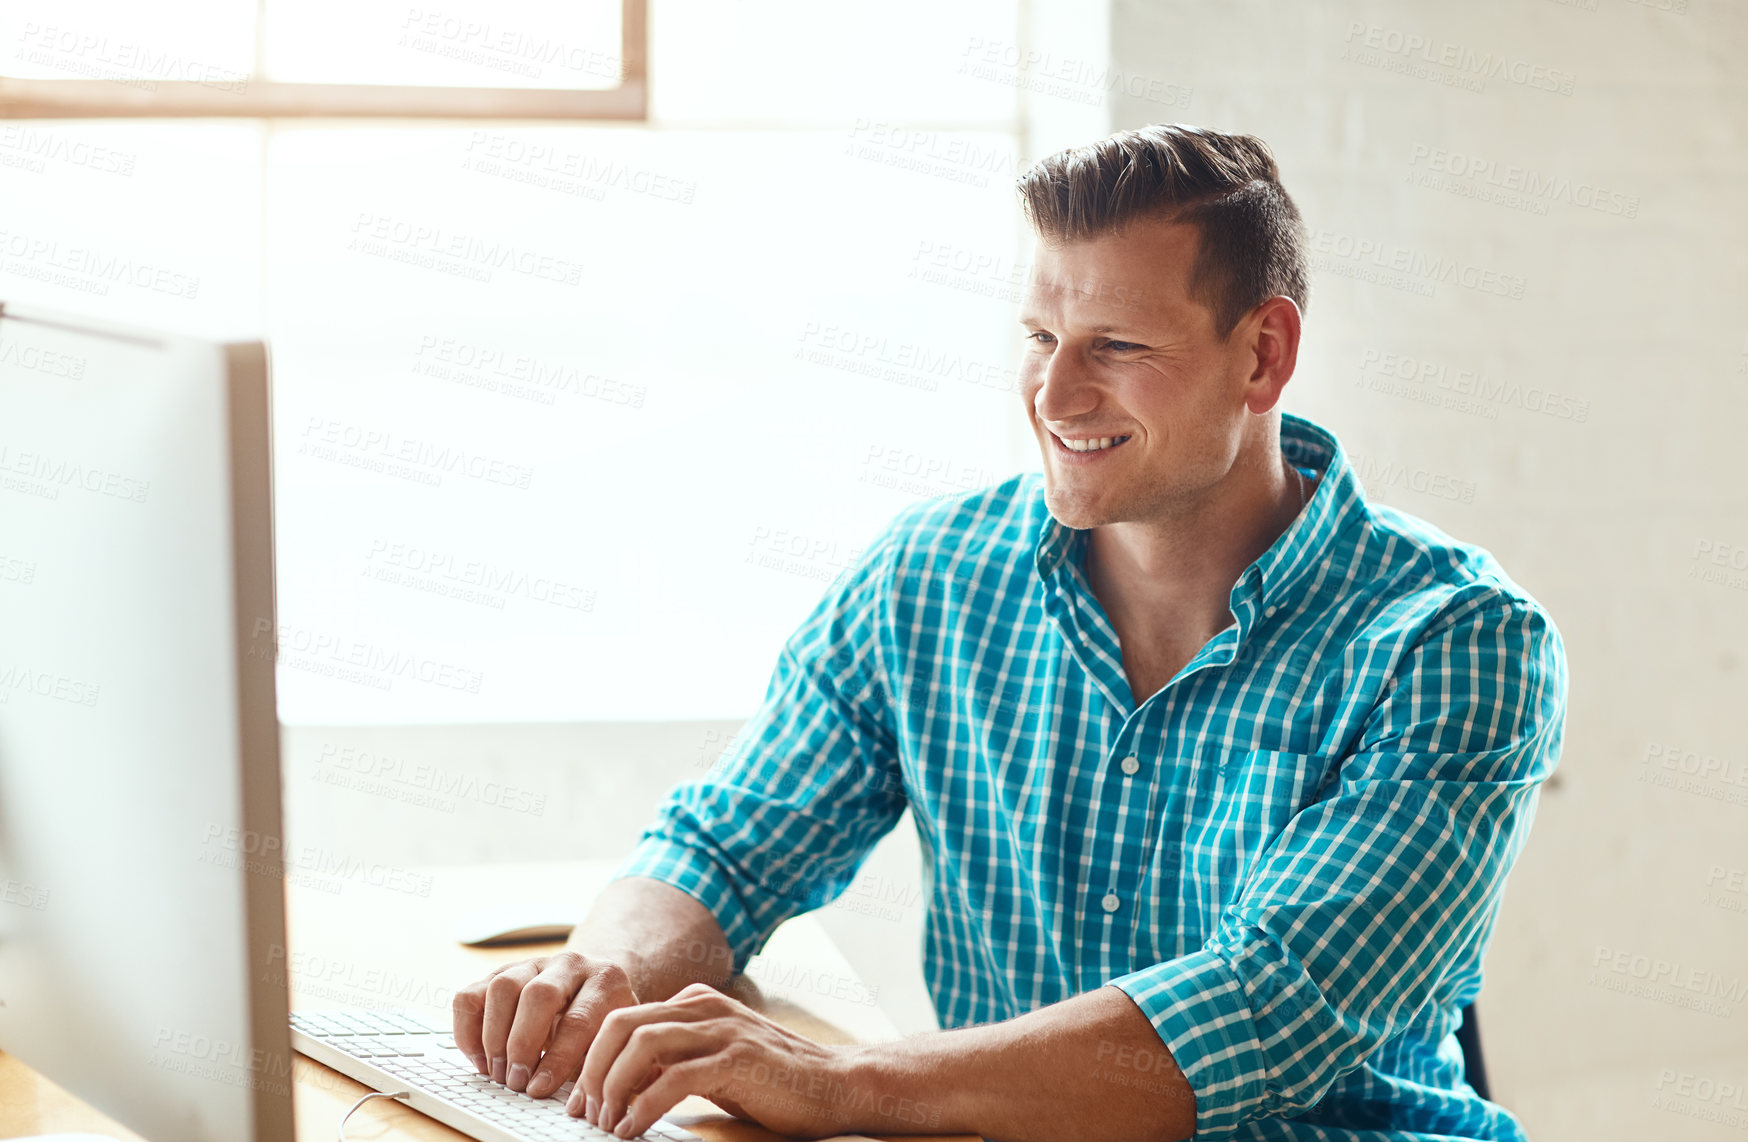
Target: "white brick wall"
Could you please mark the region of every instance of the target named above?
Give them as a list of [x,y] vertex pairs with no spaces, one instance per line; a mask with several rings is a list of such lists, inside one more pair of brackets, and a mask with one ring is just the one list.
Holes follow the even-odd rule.
[[[1208,5],[1116,2],[1110,18],[1115,65],[1192,89],[1187,110],[1116,98],[1112,129],[1176,120],[1260,135],[1276,150],[1285,180],[1321,245],[1304,347],[1286,404],[1335,428],[1380,498],[1485,546],[1553,612],[1567,643],[1572,682],[1564,760],[1511,885],[1488,965],[1481,1017],[1496,1095],[1520,1113],[1537,1142],[1640,1137],[1695,1139],[1739,1136],[1709,1116],[1732,1111],[1748,1125],[1748,1095],[1719,1094],[1725,1083],[1748,1089],[1748,894],[1727,889],[1748,861],[1748,474],[1735,441],[1748,408],[1748,270],[1742,177],[1748,170],[1748,6],[1712,0],[1632,2],[1311,3],[1254,1]],[[1521,299],[1437,282],[1432,296],[1343,275],[1394,257],[1446,258],[1523,283]],[[1661,959],[1688,985],[1670,994],[1714,1003],[1710,1013],[1606,989]],[[1658,745],[1715,758],[1728,771],[1695,778],[1697,792],[1640,782],[1641,774],[1686,775],[1646,760]],[[1503,390],[1472,409],[1410,399],[1450,395],[1466,370]],[[1474,196],[1525,184],[1531,175],[1557,187],[1544,209]],[[1476,93],[1442,81],[1489,52],[1508,68]],[[1415,377],[1393,391],[1356,383],[1392,367]],[[1458,499],[1415,492],[1416,470],[1442,477]],[[1525,408],[1532,385],[1564,397],[1552,414]],[[1388,252],[1343,258],[1349,238]],[[1433,79],[1375,65],[1412,60]]]
[[[1748,1087],[1748,623],[1748,475],[1735,440],[1748,411],[1748,262],[1742,177],[1748,170],[1748,5],[1718,0],[1486,0],[1468,3],[1265,2],[1089,5],[1043,0],[1030,7],[1029,47],[1084,61],[1105,53],[1143,96],[1092,105],[1037,91],[1024,97],[1030,156],[1143,122],[1176,120],[1256,133],[1271,143],[1320,247],[1304,350],[1286,405],[1334,428],[1378,497],[1489,548],[1552,611],[1565,636],[1573,679],[1564,758],[1511,887],[1488,962],[1482,1021],[1496,1094],[1521,1115],[1538,1142],[1739,1137],[1726,1084]],[[734,723],[287,730],[288,805],[297,837],[404,863],[602,856],[624,851],[667,785],[708,765]],[[831,908],[825,918],[902,1030],[924,1027],[915,908],[902,899],[871,909]],[[540,815],[464,799],[451,810],[394,800],[396,793],[317,786],[345,748],[372,749],[546,797]],[[915,843],[902,828],[869,864],[870,898],[915,872]],[[1675,983],[1658,999],[1614,991],[1659,961]],[[1446,82],[1485,57],[1506,62],[1477,92]],[[1457,263],[1459,280],[1431,281],[1420,271],[1435,258]],[[1531,174],[1553,197],[1524,195]],[[1354,275],[1405,266],[1381,282]]]

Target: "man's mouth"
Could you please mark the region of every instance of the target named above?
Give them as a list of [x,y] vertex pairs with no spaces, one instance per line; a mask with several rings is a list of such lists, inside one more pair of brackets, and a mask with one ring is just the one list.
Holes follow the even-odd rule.
[[1128,435],[1096,437],[1087,437],[1068,439],[1052,433],[1059,445],[1067,451],[1075,453],[1088,453],[1104,451],[1118,446],[1130,439]]

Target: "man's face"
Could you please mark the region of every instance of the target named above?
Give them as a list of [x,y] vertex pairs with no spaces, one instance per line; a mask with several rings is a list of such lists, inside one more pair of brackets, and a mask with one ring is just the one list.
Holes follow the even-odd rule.
[[1247,426],[1246,381],[1257,368],[1247,318],[1224,343],[1217,335],[1213,311],[1189,295],[1190,274],[1200,238],[1194,226],[1178,223],[1142,222],[1120,234],[1050,247],[1040,243],[1022,304],[1021,320],[1028,342],[1020,364],[1020,390],[1042,452],[1047,506],[1057,521],[1074,528],[1167,519],[1192,508],[1231,473]]

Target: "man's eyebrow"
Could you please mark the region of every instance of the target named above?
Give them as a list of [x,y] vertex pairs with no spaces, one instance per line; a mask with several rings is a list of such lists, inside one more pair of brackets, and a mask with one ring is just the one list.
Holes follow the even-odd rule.
[[[1120,333],[1128,331],[1123,327],[1112,325],[1098,325],[1090,328],[1089,332],[1100,334]],[[1033,315],[1020,315],[1019,322],[1022,326],[1040,327],[1042,323],[1040,319]]]

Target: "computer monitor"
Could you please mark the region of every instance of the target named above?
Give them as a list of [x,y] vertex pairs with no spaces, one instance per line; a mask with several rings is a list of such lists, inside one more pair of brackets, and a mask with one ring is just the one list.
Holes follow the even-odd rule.
[[268,383],[264,346],[207,342],[0,304],[0,1047],[152,1142],[292,1142],[291,1067],[285,980],[279,773],[273,650],[274,613]]

